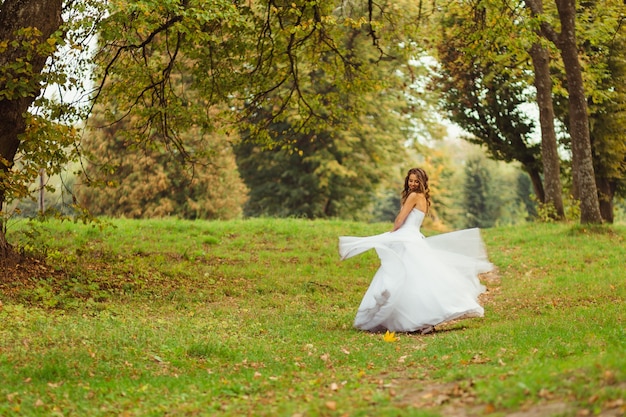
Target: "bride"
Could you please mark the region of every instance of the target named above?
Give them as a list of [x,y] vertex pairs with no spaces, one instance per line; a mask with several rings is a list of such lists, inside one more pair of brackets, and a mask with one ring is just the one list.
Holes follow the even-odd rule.
[[425,238],[419,229],[431,205],[427,173],[422,168],[411,168],[406,176],[402,196],[402,206],[394,222],[393,231],[367,237],[339,236],[339,252],[342,260],[352,257],[373,248],[379,256],[381,264],[363,298],[357,312],[354,327],[369,331],[392,331],[428,333],[434,331],[436,325],[457,319],[484,316],[484,309],[478,302],[478,296],[486,290],[477,278],[479,274],[492,270],[493,266],[488,260],[478,228],[463,230]]

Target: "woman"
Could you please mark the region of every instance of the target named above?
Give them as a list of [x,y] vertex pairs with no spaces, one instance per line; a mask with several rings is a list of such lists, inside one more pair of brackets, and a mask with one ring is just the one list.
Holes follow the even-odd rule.
[[478,297],[485,289],[478,279],[478,274],[490,271],[494,267],[488,261],[478,228],[442,234],[433,237],[425,238],[420,231],[421,224],[430,207],[430,192],[427,173],[422,168],[414,168],[409,170],[405,179],[401,208],[394,222],[393,231],[369,237],[340,236],[339,241],[339,250],[342,260],[374,248],[382,262],[363,298],[358,310],[354,324],[356,328],[371,331],[395,331],[429,333],[434,331],[435,326],[455,319],[484,316],[484,309],[478,302]]

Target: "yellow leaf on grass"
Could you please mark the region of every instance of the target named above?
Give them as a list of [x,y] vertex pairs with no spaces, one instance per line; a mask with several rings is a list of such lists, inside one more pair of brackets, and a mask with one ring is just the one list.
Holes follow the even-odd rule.
[[384,336],[383,335],[383,340],[387,342],[395,342],[399,340],[395,335],[395,332],[391,332],[391,333],[387,330]]

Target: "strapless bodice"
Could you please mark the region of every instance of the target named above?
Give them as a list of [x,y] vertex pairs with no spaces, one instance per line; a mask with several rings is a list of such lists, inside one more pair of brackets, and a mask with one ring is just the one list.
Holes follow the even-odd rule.
[[425,213],[415,208],[413,208],[407,217],[404,223],[400,229],[406,228],[415,229],[419,230],[425,217]]

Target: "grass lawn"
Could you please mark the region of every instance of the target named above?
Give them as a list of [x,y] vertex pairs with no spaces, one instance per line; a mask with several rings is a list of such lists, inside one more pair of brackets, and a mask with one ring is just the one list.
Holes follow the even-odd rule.
[[169,220],[111,220],[105,229],[69,223],[16,224],[8,236],[28,251],[38,248],[41,260],[4,269],[0,275],[0,416],[385,416],[624,416],[626,412],[626,226],[585,227],[569,224],[536,224],[488,229],[482,232],[497,273],[483,277],[489,291],[483,298],[486,316],[439,327],[430,335],[397,334],[397,341],[386,341],[381,334],[366,333],[351,328],[357,306],[379,264],[374,251],[340,262],[336,246],[338,235],[369,235],[387,231],[391,225],[292,219],[256,219],[216,222]]

